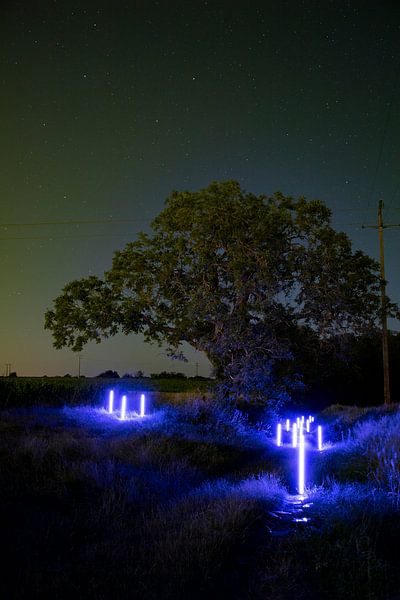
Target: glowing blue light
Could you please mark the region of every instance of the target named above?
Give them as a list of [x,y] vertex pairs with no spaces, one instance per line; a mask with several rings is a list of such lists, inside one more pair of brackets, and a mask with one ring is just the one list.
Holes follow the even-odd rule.
[[322,450],[322,429],[321,425],[318,425],[318,450]]
[[126,407],[127,399],[126,395],[124,395],[122,396],[121,405],[121,411],[120,416],[121,420],[125,420],[126,416]]
[[300,434],[299,440],[298,461],[298,492],[300,495],[304,495],[305,485],[305,444],[304,435]]
[[304,414],[301,418],[301,422],[304,423],[305,419]]
[[140,415],[141,417],[145,416],[145,395],[143,394],[141,394],[140,399]]
[[110,390],[109,395],[108,410],[109,414],[111,414],[113,413],[114,397],[114,390]]
[[298,429],[300,426],[300,417],[297,417],[296,421],[297,427]]
[[308,434],[310,431],[310,421],[308,418],[306,421],[306,430]]
[[292,430],[292,447],[295,448],[297,447],[297,427],[296,423],[293,423]]
[[277,426],[277,435],[276,442],[278,447],[282,445],[282,427],[281,423],[278,423]]
[[290,419],[286,419],[286,432],[289,432],[290,430]]

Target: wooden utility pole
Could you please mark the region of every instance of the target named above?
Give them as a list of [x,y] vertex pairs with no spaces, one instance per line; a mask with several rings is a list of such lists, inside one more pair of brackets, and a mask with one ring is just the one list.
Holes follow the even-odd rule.
[[385,278],[384,253],[383,224],[382,210],[383,208],[383,200],[380,200],[378,208],[378,227],[380,256],[380,281],[382,320],[382,342],[383,364],[384,392],[384,403],[389,404],[391,400],[390,395],[389,359],[388,342],[387,315],[386,281]]
[[389,359],[388,342],[387,311],[386,282],[385,276],[384,253],[384,247],[383,228],[399,227],[399,225],[383,225],[383,219],[382,210],[384,206],[382,198],[378,206],[378,225],[363,225],[362,228],[372,228],[378,230],[379,240],[380,262],[380,284],[381,306],[382,347],[383,365],[384,397],[384,403],[388,405],[391,401],[390,394]]

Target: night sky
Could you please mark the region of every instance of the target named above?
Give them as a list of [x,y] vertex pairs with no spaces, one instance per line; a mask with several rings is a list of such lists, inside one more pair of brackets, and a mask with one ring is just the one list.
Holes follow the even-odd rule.
[[[247,191],[270,194],[279,189],[286,194],[322,199],[333,211],[333,226],[349,234],[355,246],[378,258],[377,232],[360,226],[375,223],[378,200],[384,198],[386,223],[400,224],[400,111],[400,10],[395,2],[327,2],[191,1],[39,2],[13,0],[2,3],[0,11],[1,198],[0,209],[1,336],[0,375],[6,362],[20,375],[52,375],[77,374],[77,354],[53,349],[51,334],[43,329],[44,314],[67,281],[93,274],[100,275],[111,266],[112,253],[148,227],[173,189],[199,190],[214,180],[237,179]],[[190,351],[188,364],[172,362],[158,347],[145,345],[139,336],[118,336],[100,345],[89,345],[82,353],[82,373],[89,376],[110,368],[124,372],[172,370],[193,374],[209,375],[209,366],[203,355]],[[386,264],[389,295],[400,302],[400,228],[385,231]]]

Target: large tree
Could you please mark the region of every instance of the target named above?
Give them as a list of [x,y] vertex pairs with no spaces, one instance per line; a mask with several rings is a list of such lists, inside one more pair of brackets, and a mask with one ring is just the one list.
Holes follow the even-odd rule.
[[235,180],[213,184],[197,192],[173,192],[167,200],[164,210],[153,220],[153,235],[142,233],[122,250],[115,253],[111,269],[101,279],[93,276],[68,283],[54,303],[54,310],[46,311],[45,326],[53,332],[55,348],[69,347],[78,352],[88,342],[113,335],[120,330],[126,334],[143,333],[146,340],[166,344],[171,355],[180,356],[181,342],[186,342],[207,355],[228,391],[248,397],[277,397],[278,383],[287,382],[288,362],[305,329],[324,340],[344,332],[357,334],[374,325],[379,317],[379,280],[377,263],[360,251],[353,252],[348,236],[331,229],[329,209],[319,200],[296,199],[277,193],[270,197],[244,192]]

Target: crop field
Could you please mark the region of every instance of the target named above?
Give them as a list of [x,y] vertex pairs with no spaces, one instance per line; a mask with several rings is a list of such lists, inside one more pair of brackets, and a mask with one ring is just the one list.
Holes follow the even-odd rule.
[[182,599],[217,597],[222,599],[317,600],[395,600],[400,592],[400,558],[397,550],[400,531],[400,414],[398,407],[361,409],[338,406],[330,407],[317,417],[324,426],[325,445],[323,453],[309,448],[305,497],[300,502],[295,490],[296,468],[295,454],[290,446],[276,448],[275,423],[261,416],[258,423],[251,424],[243,413],[231,407],[221,407],[209,397],[187,392],[184,402],[154,402],[143,419],[130,414],[124,422],[103,408],[104,403],[81,405],[56,401],[54,406],[38,406],[36,402],[7,405],[3,400],[0,418],[0,478],[2,562],[1,598]]
[[149,378],[122,378],[116,379],[96,378],[58,377],[24,377],[20,378],[0,377],[0,407],[37,406],[77,406],[81,405],[100,406],[107,390],[113,388],[117,390],[134,391],[138,390],[152,392],[161,400],[160,394],[176,394],[194,394],[203,395],[212,384],[212,380],[197,378],[186,379],[182,378],[153,379]]

